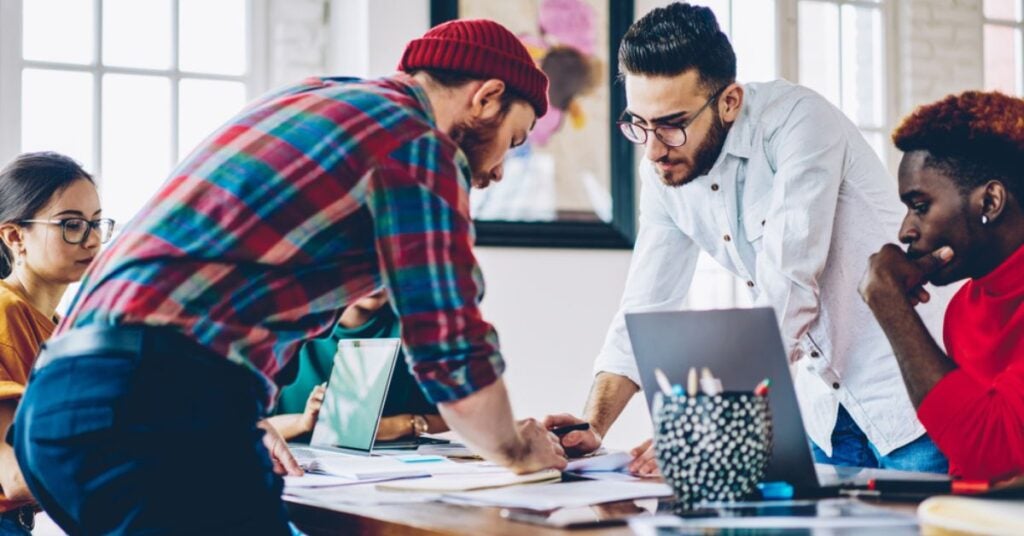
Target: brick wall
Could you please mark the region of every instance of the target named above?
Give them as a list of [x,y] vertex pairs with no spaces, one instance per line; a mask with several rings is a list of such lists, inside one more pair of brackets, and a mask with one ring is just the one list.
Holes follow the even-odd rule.
[[897,116],[903,116],[916,106],[937,100],[948,94],[970,89],[982,88],[984,84],[982,26],[982,0],[889,0],[897,3],[897,34],[900,96]]

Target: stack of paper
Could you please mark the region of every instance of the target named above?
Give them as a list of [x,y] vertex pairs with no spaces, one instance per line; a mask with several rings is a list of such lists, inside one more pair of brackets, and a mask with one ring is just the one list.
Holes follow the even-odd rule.
[[433,458],[427,463],[409,463],[413,460],[389,456],[361,456],[317,449],[296,448],[291,451],[303,469],[309,473],[346,478],[353,481],[361,481],[423,477],[430,476],[433,469],[442,470],[448,466],[457,466],[454,462],[440,458]]
[[666,484],[643,482],[615,482],[580,481],[574,482],[524,486],[459,493],[448,493],[441,497],[443,501],[452,503],[527,509],[541,511],[548,511],[560,508],[580,507],[619,501],[673,496],[671,490]]

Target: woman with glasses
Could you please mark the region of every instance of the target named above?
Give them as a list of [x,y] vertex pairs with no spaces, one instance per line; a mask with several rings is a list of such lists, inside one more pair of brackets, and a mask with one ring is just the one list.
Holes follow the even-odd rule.
[[[52,334],[58,320],[56,310],[69,284],[79,281],[97,253],[101,244],[109,239],[113,229],[113,220],[100,218],[100,202],[92,177],[70,158],[49,152],[22,154],[0,171],[0,438],[5,437],[40,346]],[[11,447],[0,441],[0,534],[29,534],[33,524],[33,499],[24,482]]]

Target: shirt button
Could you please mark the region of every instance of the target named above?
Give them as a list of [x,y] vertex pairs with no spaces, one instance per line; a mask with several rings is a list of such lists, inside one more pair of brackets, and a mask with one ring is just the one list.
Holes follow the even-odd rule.
[[724,235],[723,240],[727,242],[731,241],[731,238],[729,234],[725,234],[727,235]]
[[753,288],[755,285],[756,284],[752,281],[747,281],[746,283],[748,287]]
[[819,352],[815,351],[813,351],[809,354],[812,358],[816,358],[820,357],[820,356]]
[[839,390],[838,389],[840,388],[840,384],[838,382],[834,382],[832,385],[833,389]]
[[717,191],[719,190],[719,186],[717,183],[713,183],[711,186],[711,190],[713,191]]

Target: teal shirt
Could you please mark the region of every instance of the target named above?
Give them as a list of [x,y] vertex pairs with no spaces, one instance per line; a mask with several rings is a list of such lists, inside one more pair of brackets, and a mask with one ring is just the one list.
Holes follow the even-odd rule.
[[[303,413],[310,393],[316,385],[326,382],[330,375],[339,340],[347,339],[400,338],[400,324],[391,308],[385,305],[364,325],[351,329],[337,325],[327,338],[314,339],[305,343],[299,352],[297,376],[291,384],[282,388],[276,410],[276,414]],[[427,401],[417,383],[409,371],[402,353],[393,374],[383,412],[384,416],[408,413],[415,414],[438,414],[437,407]]]

